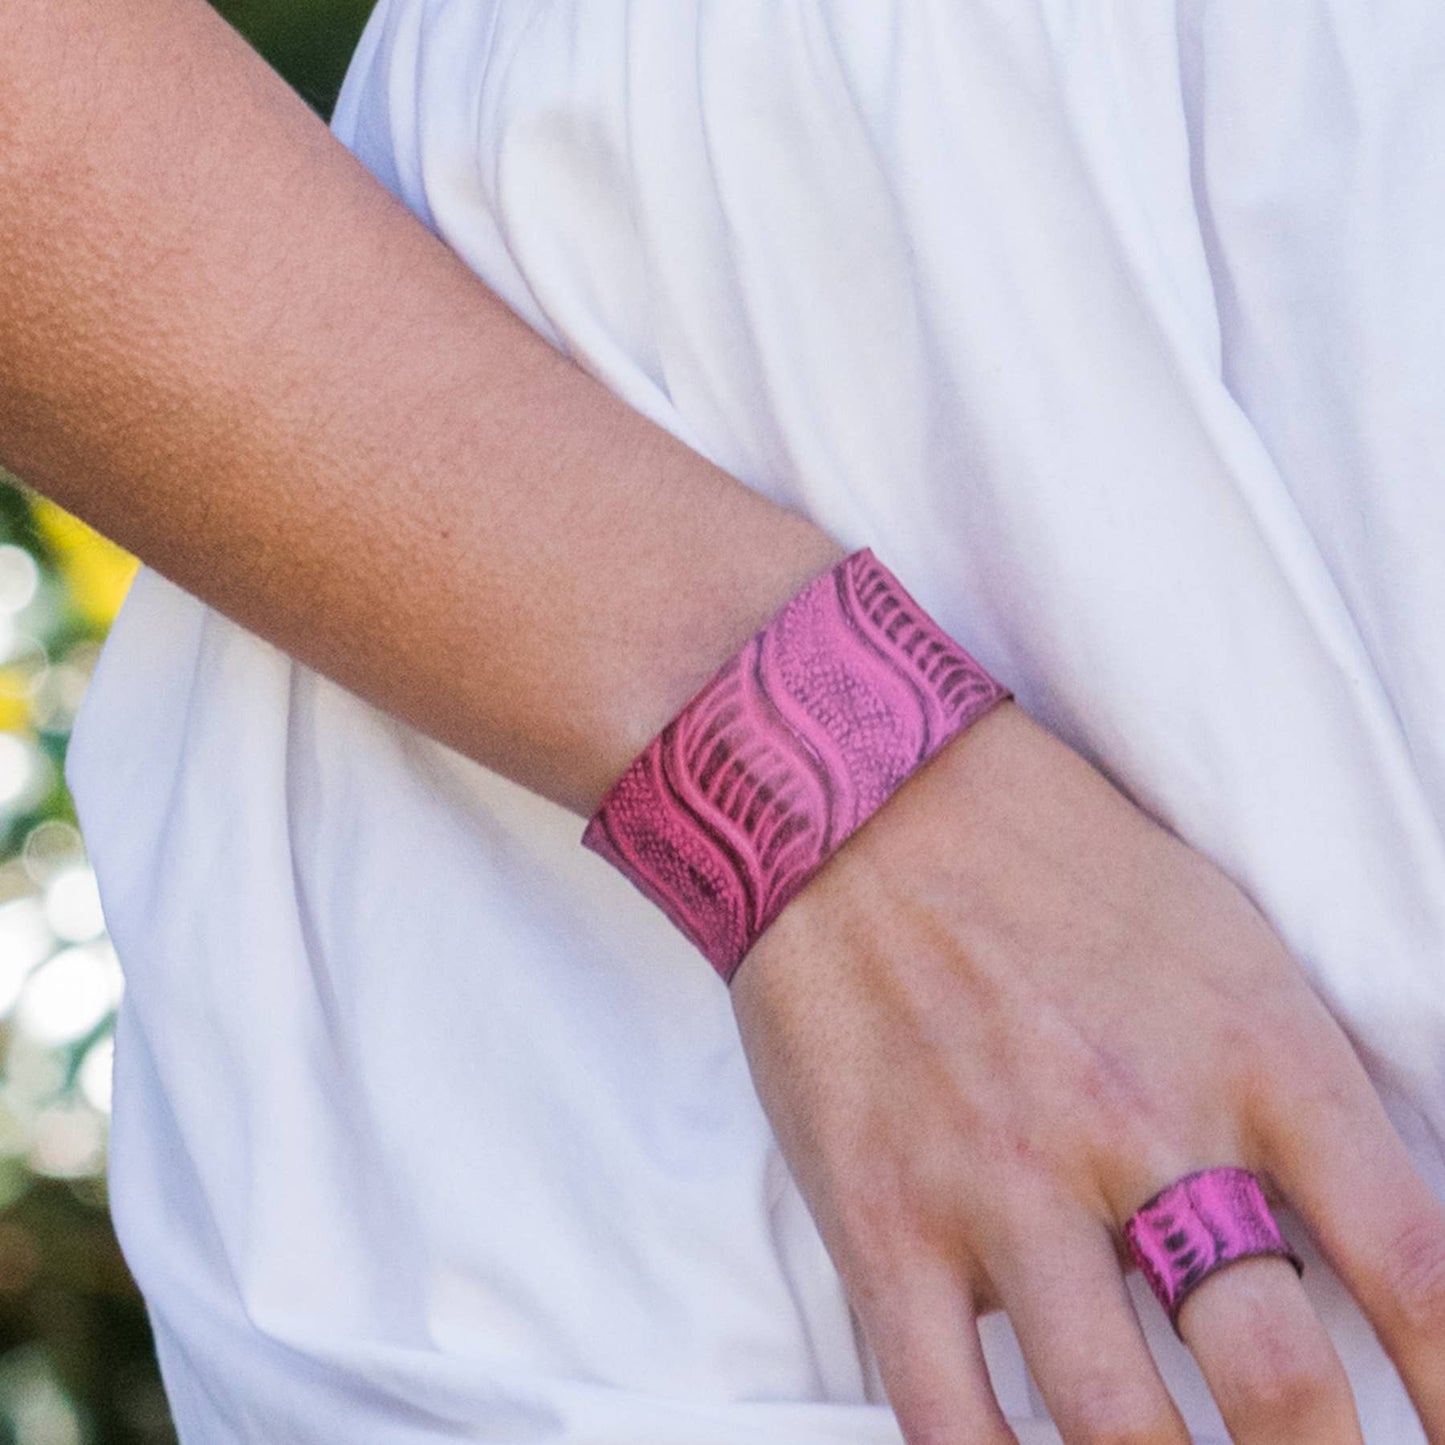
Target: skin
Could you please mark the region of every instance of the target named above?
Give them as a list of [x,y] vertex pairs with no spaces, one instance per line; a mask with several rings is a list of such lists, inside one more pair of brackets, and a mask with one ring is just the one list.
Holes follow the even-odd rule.
[[[1197,1167],[1236,1162],[1257,1171],[1293,1204],[1374,1323],[1405,1378],[1433,1443],[1445,1439],[1445,1344],[1439,1206],[1418,1178],[1348,1043],[1266,921],[1230,879],[1134,805],[1083,759],[1007,702],[919,771],[825,866],[744,959],[731,991],[758,1091],[863,1323],[910,1445],[1010,1441],[981,1364],[975,1317],[1005,1308],[1065,1441],[1186,1442],[1189,1438],[1157,1374],[1124,1290],[1116,1249],[1125,1219],[1163,1184]],[[1237,1442],[1358,1442],[1348,1381],[1293,1269],[1281,1260],[1244,1261],[1203,1283],[1184,1305],[1179,1322]]]
[[[628,409],[538,338],[377,184],[200,0],[5,0],[0,18],[0,460],[205,601],[387,711],[585,817],[644,743],[782,602],[844,554],[838,542],[719,471]],[[974,1322],[980,1311],[1006,1309],[1067,1442],[1185,1442],[1123,1292],[1118,1231],[1131,1211],[1176,1175],[1212,1163],[1251,1166],[1296,1208],[1371,1319],[1410,1389],[1432,1445],[1445,1445],[1445,1214],[1414,1172],[1355,1056],[1279,940],[1239,889],[1012,703],[1001,706],[943,750],[820,870],[743,962],[731,995],[758,1090],[879,1360],[909,1445],[991,1445],[1011,1438],[988,1388]],[[1207,1280],[1180,1319],[1237,1442],[1360,1440],[1341,1366],[1290,1267],[1259,1260]]]

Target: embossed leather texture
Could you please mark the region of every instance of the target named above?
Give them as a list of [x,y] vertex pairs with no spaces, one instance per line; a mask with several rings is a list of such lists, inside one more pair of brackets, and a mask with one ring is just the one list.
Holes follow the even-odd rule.
[[605,797],[584,831],[583,844],[617,866],[688,935],[728,983],[753,942],[844,840],[865,822],[917,766],[1011,693],[936,624],[868,548],[845,558],[801,591],[720,670],[638,756]]
[[1254,1174],[1237,1167],[1218,1167],[1185,1176],[1157,1194],[1134,1214],[1125,1226],[1125,1236],[1136,1262],[1177,1330],[1178,1313],[1188,1295],[1211,1273],[1242,1258],[1275,1255],[1288,1259],[1301,1274],[1304,1266],[1284,1240]]

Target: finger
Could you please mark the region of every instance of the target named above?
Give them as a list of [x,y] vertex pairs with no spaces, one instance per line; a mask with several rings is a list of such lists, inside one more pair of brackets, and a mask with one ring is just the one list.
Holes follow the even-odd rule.
[[892,1272],[875,1290],[851,1290],[864,1332],[878,1360],[879,1371],[907,1445],[1019,1445],[997,1402],[984,1358],[972,1299],[966,1283],[944,1264],[928,1262]]
[[1054,1213],[1023,1232],[1006,1268],[995,1273],[995,1284],[1030,1369],[1066,1445],[1189,1445],[1189,1433],[1159,1374],[1133,1310],[1112,1238],[1101,1222],[1085,1216],[1064,1220]]
[[1361,1445],[1362,1436],[1347,1376],[1293,1266],[1285,1259],[1264,1257],[1239,1260],[1205,1278],[1185,1300],[1178,1317],[1180,1334],[1195,1356],[1234,1442],[1246,1445]]
[[1363,1309],[1400,1374],[1432,1445],[1445,1445],[1445,1210],[1420,1178],[1365,1074],[1355,1067],[1353,1080],[1342,1086],[1292,1100],[1292,1106],[1269,1121],[1268,1147],[1272,1174],[1345,1285]]

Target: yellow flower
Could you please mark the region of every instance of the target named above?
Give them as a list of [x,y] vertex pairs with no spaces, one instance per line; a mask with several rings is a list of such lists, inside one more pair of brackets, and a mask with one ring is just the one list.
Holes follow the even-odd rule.
[[25,669],[18,667],[0,667],[0,732],[19,732],[28,730],[31,722],[30,691],[31,678]]
[[88,621],[104,629],[112,621],[139,566],[136,558],[48,499],[34,497],[34,514],[37,528],[54,549],[59,558],[72,603]]

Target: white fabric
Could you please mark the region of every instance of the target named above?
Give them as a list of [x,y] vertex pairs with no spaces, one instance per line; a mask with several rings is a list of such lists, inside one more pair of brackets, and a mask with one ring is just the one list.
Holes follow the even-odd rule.
[[[1445,7],[1431,0],[488,0],[381,0],[350,71],[335,132],[530,322],[632,404],[742,478],[879,556],[1047,724],[1250,890],[1370,1056],[1423,1169],[1445,1191],[1445,575],[1440,398],[1445,395]],[[116,1052],[112,1185],[116,1227],[149,1306],[183,1440],[429,1445],[444,1440],[701,1445],[898,1441],[870,1359],[753,1095],[723,988],[666,922],[579,841],[581,820],[398,724],[143,569],[107,644],[67,764],[127,981]],[[1350,1367],[1373,1445],[1421,1441],[1393,1374],[1323,1264],[1305,1274]],[[986,1327],[1000,1398],[1027,1442],[1056,1439],[1003,1321]],[[1148,1300],[1140,1310],[1200,1441],[1224,1439],[1194,1369]]]

